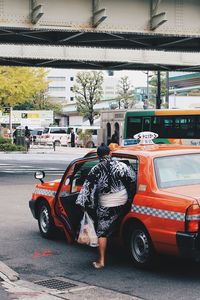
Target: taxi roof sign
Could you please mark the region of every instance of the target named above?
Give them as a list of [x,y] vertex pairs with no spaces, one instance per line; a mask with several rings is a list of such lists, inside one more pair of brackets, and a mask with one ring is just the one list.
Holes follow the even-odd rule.
[[158,136],[158,134],[153,132],[147,131],[145,132],[141,132],[135,135],[134,136],[135,139],[140,140],[139,144],[154,144],[153,139],[157,138]]

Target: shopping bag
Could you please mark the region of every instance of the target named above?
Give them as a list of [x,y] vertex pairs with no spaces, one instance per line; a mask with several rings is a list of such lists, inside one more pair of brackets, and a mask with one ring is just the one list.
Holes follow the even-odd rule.
[[87,212],[84,212],[83,218],[81,221],[80,231],[78,237],[77,242],[81,244],[85,244],[90,246],[93,247],[97,247],[98,245],[98,238],[95,231],[94,224],[93,220],[91,218],[88,214]]

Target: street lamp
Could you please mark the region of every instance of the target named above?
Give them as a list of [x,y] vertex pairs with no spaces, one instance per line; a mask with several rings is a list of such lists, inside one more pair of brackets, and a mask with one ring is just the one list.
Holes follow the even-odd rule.
[[149,99],[149,78],[150,78],[154,75],[150,74],[149,75],[150,71],[144,71],[143,73],[147,75],[146,82],[147,90],[147,94],[146,92],[147,96],[147,99]]

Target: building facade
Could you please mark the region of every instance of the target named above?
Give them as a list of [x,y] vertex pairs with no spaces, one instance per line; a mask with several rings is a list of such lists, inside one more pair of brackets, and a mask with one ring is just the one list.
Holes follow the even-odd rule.
[[[59,121],[59,125],[63,126],[72,125],[81,125],[85,121],[83,117],[77,112],[76,105],[75,95],[73,91],[73,87],[75,83],[77,74],[81,70],[63,69],[49,69],[48,71],[47,80],[49,81],[48,92],[48,97],[56,103],[61,103],[63,107],[62,114]],[[95,106],[95,110],[100,111],[98,110],[105,109],[109,109],[112,104],[116,102],[118,87],[120,76],[115,75],[115,73],[111,72],[103,71],[104,79],[103,86],[103,92],[102,101]]]
[[199,108],[200,106],[200,72],[191,73],[181,72],[170,72],[169,77],[169,108]]

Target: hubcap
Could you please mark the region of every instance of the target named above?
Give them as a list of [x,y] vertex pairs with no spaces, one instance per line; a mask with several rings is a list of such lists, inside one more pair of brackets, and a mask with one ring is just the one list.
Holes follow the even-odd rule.
[[134,235],[132,242],[132,252],[133,256],[136,260],[137,261],[141,263],[144,263],[147,259],[149,255],[149,250],[150,252],[148,240],[146,235],[143,231],[139,230]]
[[41,210],[40,217],[40,222],[41,228],[44,233],[47,233],[49,228],[49,215],[48,210],[46,206],[43,206]]

